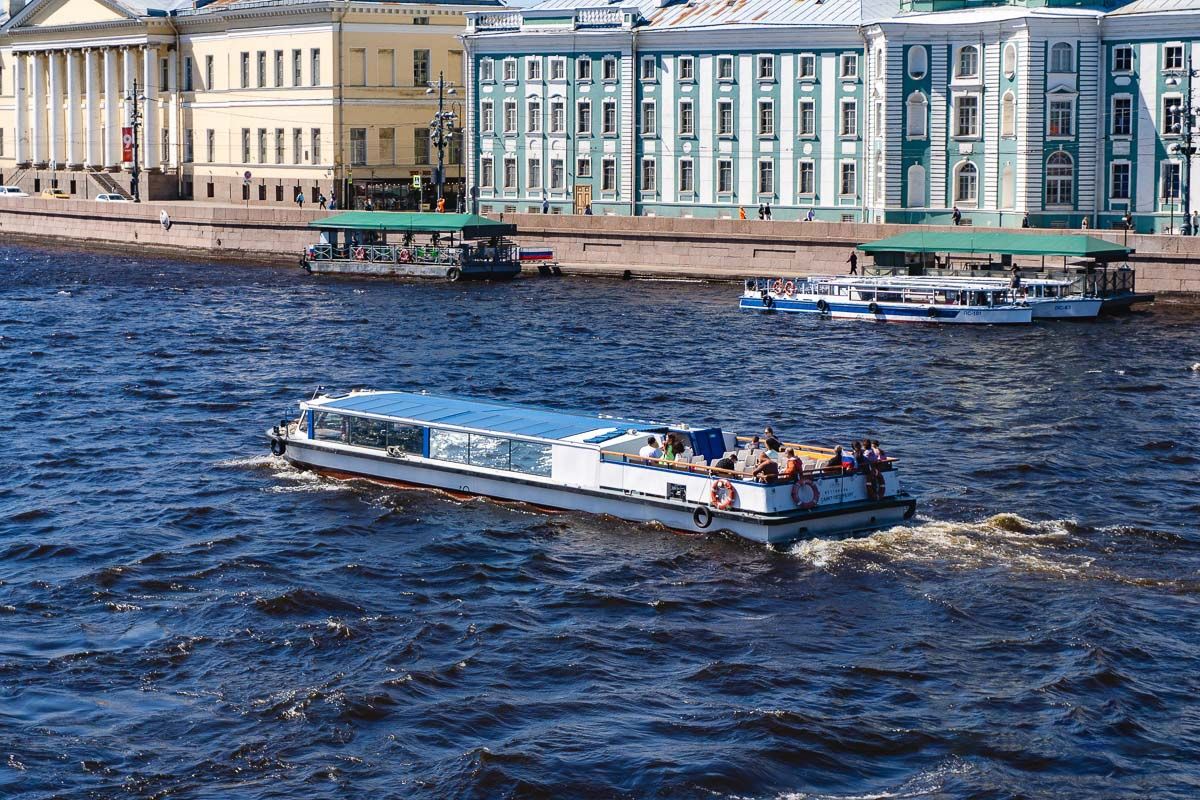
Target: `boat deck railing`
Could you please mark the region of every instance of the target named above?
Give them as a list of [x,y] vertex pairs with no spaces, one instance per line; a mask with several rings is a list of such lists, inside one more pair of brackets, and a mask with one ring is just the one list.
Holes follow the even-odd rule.
[[[1136,280],[1134,270],[1125,267],[1092,269],[1090,273],[1086,267],[1077,267],[1065,269],[1038,269],[1034,267],[1021,267],[1022,277],[1035,277],[1071,281],[1068,293],[1100,297],[1136,292]],[[977,277],[1004,279],[1011,277],[1011,266],[992,263],[967,269],[961,263],[953,267],[923,267],[922,275],[932,277],[940,276]],[[907,268],[892,267],[866,266],[863,271],[871,270],[871,275],[878,277],[905,277]]]
[[315,261],[358,261],[371,263],[460,265],[464,263],[485,263],[514,260],[517,256],[516,245],[506,244],[498,246],[456,244],[452,246],[436,245],[357,244],[336,245],[321,243],[308,247],[308,259]]

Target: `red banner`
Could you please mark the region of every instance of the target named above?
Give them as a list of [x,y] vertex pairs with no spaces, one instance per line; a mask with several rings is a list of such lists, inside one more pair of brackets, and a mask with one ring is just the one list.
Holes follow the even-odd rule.
[[122,127],[122,162],[133,162],[134,158],[133,153],[133,127]]

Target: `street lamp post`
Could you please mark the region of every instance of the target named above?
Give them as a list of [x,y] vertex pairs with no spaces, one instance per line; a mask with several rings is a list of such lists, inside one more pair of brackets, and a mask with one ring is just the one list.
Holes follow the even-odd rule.
[[139,105],[139,101],[144,102],[146,98],[139,94],[137,80],[133,79],[131,91],[127,92],[125,99],[132,104],[129,116],[130,125],[132,129],[132,152],[133,158],[132,163],[130,187],[134,202],[140,202],[139,178],[140,174],[140,144],[139,131],[143,113]]
[[445,150],[452,138],[455,114],[445,109],[445,96],[457,94],[452,82],[447,82],[444,78],[444,73],[440,71],[437,82],[429,84],[425,94],[432,95],[436,90],[438,97],[438,109],[430,125],[430,138],[438,153],[438,164],[435,179],[437,201],[443,201],[445,177]]
[[[1187,82],[1183,104],[1175,110],[1174,119],[1168,121],[1169,131],[1180,135],[1181,141],[1172,148],[1173,152],[1182,157],[1183,165],[1180,191],[1182,195],[1184,220],[1182,230],[1184,235],[1191,235],[1197,232],[1192,230],[1190,192],[1191,188],[1190,173],[1191,158],[1197,153],[1197,148],[1193,141],[1196,110],[1193,103],[1192,79],[1200,76],[1200,70],[1194,69],[1190,54],[1186,62],[1186,69],[1182,74]],[[1170,75],[1166,81],[1168,85],[1178,86],[1180,82],[1180,73]]]

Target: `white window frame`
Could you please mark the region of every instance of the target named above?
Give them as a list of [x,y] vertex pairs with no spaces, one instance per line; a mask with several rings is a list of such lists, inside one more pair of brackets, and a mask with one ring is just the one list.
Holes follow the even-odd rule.
[[839,61],[839,78],[845,80],[856,79],[859,77],[858,58],[858,53],[844,53],[841,54]]
[[550,121],[549,132],[552,134],[564,134],[566,130],[565,100],[560,97],[558,98],[551,98],[550,105]]
[[775,56],[768,54],[759,54],[756,59],[756,74],[758,82],[773,82],[776,80],[775,67]]
[[480,189],[487,190],[494,189],[495,178],[494,173],[494,157],[490,155],[486,155],[480,157],[480,179],[479,181]]
[[[839,162],[838,185],[838,194],[839,198],[856,198],[858,195],[858,185],[857,180],[858,176],[857,163],[855,160],[843,160]],[[853,178],[851,184],[850,191],[845,191],[847,167]]]
[[589,99],[582,99],[577,101],[575,130],[577,135],[590,137],[592,134],[592,125],[591,102]]
[[1183,108],[1183,99],[1182,95],[1176,92],[1165,93],[1160,96],[1159,107],[1160,121],[1159,128],[1162,138],[1177,138],[1181,135],[1181,131],[1171,131],[1171,114],[1169,111],[1169,106],[1178,106],[1179,110]]
[[542,81],[542,61],[540,56],[526,56],[526,78],[527,82]]
[[1005,44],[1002,53],[1002,72],[1005,77],[1011,79],[1016,75],[1017,61],[1017,48],[1015,42],[1009,42]]
[[[907,140],[924,140],[928,138],[929,118],[929,101],[922,91],[915,91],[906,99],[905,108],[905,134]],[[913,125],[919,118],[919,126]]]
[[[601,136],[617,136],[619,132],[619,125],[616,100],[610,98],[602,101],[602,120],[601,125],[602,129]],[[609,125],[610,111],[611,111],[612,126]]]
[[495,134],[494,107],[494,101],[489,99],[481,101],[480,108],[480,131],[484,134]]
[[541,158],[537,156],[526,158],[526,188],[530,191],[540,191],[543,187],[543,183],[541,171]]
[[695,78],[695,58],[692,56],[679,56],[677,64],[678,82],[694,82]]
[[[1056,151],[1048,156],[1045,161],[1044,171],[1043,192],[1044,201],[1047,208],[1070,208],[1073,204],[1075,181],[1075,170],[1076,166],[1074,158],[1064,151]],[[1066,156],[1071,163],[1071,174],[1069,179],[1065,179],[1060,176],[1050,176],[1050,160],[1061,155]],[[1062,182],[1066,181],[1068,199],[1064,203],[1060,197],[1052,202],[1050,198],[1050,189],[1052,179],[1057,187],[1056,193],[1061,190]]]
[[549,190],[552,192],[557,192],[561,193],[565,188],[566,175],[564,158],[552,158],[550,162],[550,175]]
[[516,158],[512,156],[506,156],[503,161],[503,189],[507,191],[513,191],[517,190],[519,183],[519,171]]
[[756,173],[756,181],[757,195],[762,196],[769,195],[774,197],[775,191],[775,163],[773,158],[759,158]]
[[695,104],[693,100],[689,99],[684,99],[679,101],[679,114],[678,135],[682,137],[694,137],[696,134],[695,117]]
[[616,161],[615,157],[606,156],[602,158],[601,171],[601,192],[611,194],[617,191]]
[[[1159,201],[1174,205],[1180,202],[1182,195],[1182,165],[1179,161],[1170,158],[1160,161],[1159,180]],[[1172,194],[1168,194],[1168,184],[1172,190]],[[1173,181],[1168,179],[1173,176]]]
[[657,194],[657,159],[653,157],[643,157],[640,162],[639,169],[639,192],[644,195],[651,194]]
[[[816,103],[815,99],[809,98],[800,98],[798,102],[798,137],[807,139],[816,137],[818,128],[816,117]],[[806,108],[810,113],[810,123],[806,130],[805,113]]]
[[[722,99],[717,102],[716,134],[720,138],[731,138],[734,136],[736,127],[733,111],[733,101],[730,99]],[[724,125],[727,114],[729,123],[727,129]]]
[[[1124,44],[1116,45],[1112,48],[1112,72],[1116,74],[1129,74],[1133,72],[1134,58],[1134,49],[1132,45]],[[1128,66],[1123,68],[1118,65],[1118,53],[1124,53],[1128,55]]]
[[576,80],[579,82],[588,82],[592,81],[592,61],[590,57],[586,56],[579,56],[576,61]]
[[495,66],[494,59],[490,58],[482,58],[479,63],[479,79],[481,83],[494,83]]
[[1184,70],[1185,66],[1184,47],[1181,43],[1163,44],[1162,56],[1163,72],[1176,72]]
[[[1073,44],[1063,41],[1052,43],[1049,49],[1049,65],[1048,72],[1059,74],[1075,73],[1075,48]],[[1066,57],[1061,56],[1065,53]]]
[[681,158],[679,161],[679,172],[678,185],[680,194],[691,195],[695,194],[695,166],[694,161],[690,158]]
[[[1075,120],[1075,101],[1073,97],[1049,95],[1047,102],[1046,118],[1047,122],[1047,139],[1056,140],[1074,140],[1076,127]],[[1065,111],[1067,124],[1064,129],[1061,123],[1057,132],[1052,131],[1051,127],[1054,123],[1055,113],[1062,114],[1065,107]]]
[[[718,158],[716,166],[716,192],[719,196],[724,197],[733,196],[736,186],[736,175],[734,169],[734,162],[732,158]],[[722,188],[722,182],[723,174],[727,171],[729,180],[726,187]]]
[[[964,160],[956,164],[952,173],[953,196],[955,204],[971,207],[976,207],[979,201],[980,187],[980,176],[978,166],[968,160]],[[968,195],[962,192],[964,175],[970,173],[973,192]]]
[[761,98],[758,102],[756,125],[757,129],[757,134],[759,138],[775,138],[775,105],[773,99],[765,98]]
[[[1131,202],[1132,196],[1132,163],[1127,160],[1113,160],[1109,166],[1109,181],[1108,194],[1109,200],[1121,203],[1127,203]],[[1125,171],[1125,192],[1124,196],[1118,196],[1115,194],[1116,184],[1116,169],[1118,166],[1123,167]]]
[[576,178],[592,178],[592,160],[590,156],[585,155],[576,157]]
[[[972,92],[954,93],[952,107],[952,138],[959,140],[974,140],[980,138],[981,124],[980,116],[981,106],[981,98],[979,93]],[[974,111],[973,128],[965,131],[961,124],[962,120],[961,111],[964,106],[963,101],[968,99],[973,101]]]
[[923,80],[928,73],[928,65],[929,61],[927,48],[922,45],[914,45],[909,48],[906,58],[906,71],[909,77],[914,80]]
[[812,81],[816,79],[816,57],[814,53],[800,53],[798,57],[797,72],[798,80],[803,80]]
[[649,138],[657,137],[657,104],[656,100],[650,99],[644,99],[640,105],[639,123],[640,135]]
[[602,81],[606,83],[616,83],[619,79],[619,72],[617,60],[615,56],[609,55],[603,57],[601,62],[602,70]]
[[736,74],[734,66],[734,57],[731,55],[720,55],[717,57],[716,70],[716,78],[719,83],[734,83]]
[[[856,139],[858,135],[858,104],[856,98],[843,98],[839,103],[838,129],[840,138],[845,139]],[[849,118],[852,124],[847,126],[847,109],[852,109],[853,113]]]
[[1001,100],[1000,117],[1000,134],[1001,138],[1016,138],[1017,116],[1016,94],[1011,90],[1006,90],[1002,96]]
[[[960,47],[955,51],[954,74],[955,79],[972,80],[978,80],[980,72],[980,54],[978,45],[968,44]],[[964,59],[969,53],[972,57],[972,64],[969,72],[965,67]]]
[[[1134,128],[1134,110],[1133,95],[1126,93],[1112,95],[1110,99],[1110,122],[1109,135],[1114,138],[1125,139],[1132,136]],[[1117,107],[1118,101],[1125,101],[1128,105],[1125,117],[1127,125],[1127,130],[1123,132],[1118,132],[1117,127],[1118,118]]]
[[657,81],[657,60],[655,56],[651,55],[643,55],[639,62],[639,80],[644,83],[653,82]]
[[550,66],[549,77],[552,82],[565,82],[566,78],[566,57],[552,57],[549,61]]
[[517,135],[519,126],[519,114],[517,108],[517,104],[515,99],[506,99],[503,104],[502,110],[503,114],[503,118],[502,122],[503,126],[502,131],[504,135],[513,136]]
[[514,57],[504,58],[502,65],[502,79],[504,83],[516,83],[518,79],[517,76],[517,59]]
[[[815,161],[810,158],[805,158],[798,161],[797,174],[797,192],[802,197],[810,198],[816,195],[816,174]],[[804,174],[807,168],[810,177],[809,188],[805,189],[805,185]]]

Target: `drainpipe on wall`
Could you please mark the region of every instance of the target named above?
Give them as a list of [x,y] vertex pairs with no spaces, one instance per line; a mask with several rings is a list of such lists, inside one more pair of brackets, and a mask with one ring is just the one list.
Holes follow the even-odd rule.
[[[864,199],[860,211],[860,222],[870,222],[869,199],[874,200],[873,193],[867,192],[874,184],[873,166],[874,160],[868,155],[868,146],[871,141],[873,116],[870,87],[874,69],[874,62],[870,55],[869,44],[862,24],[855,26],[861,40],[864,82],[863,102],[864,120],[862,127],[865,133],[862,146],[859,150],[859,157],[862,161],[864,182],[862,195]],[[862,6],[860,1],[860,21],[862,14]]]
[[350,7],[350,0],[345,0],[338,15],[335,42],[335,51],[337,83],[337,95],[335,133],[334,178],[341,200],[341,207],[353,210],[353,205],[346,206],[345,203],[353,203],[353,199],[349,194],[345,179],[345,166],[343,157],[344,139],[344,90],[343,21]]
[[182,197],[183,177],[183,164],[182,157],[183,135],[182,121],[183,117],[182,86],[183,73],[182,68],[182,45],[180,32],[172,16],[168,14],[167,19],[172,29],[174,40],[175,82],[174,90],[176,98],[174,104],[175,113],[172,123],[175,135],[174,159],[177,183],[177,197]]
[[[638,109],[636,99],[636,94],[639,83],[638,73],[639,69],[637,53],[637,42],[638,32],[635,26],[631,32],[631,71],[630,92],[631,102],[630,106],[632,119],[630,129],[632,133],[630,140],[630,162],[629,167],[631,171],[630,212],[633,217],[637,217],[637,203],[639,179],[639,165],[636,158],[636,152],[638,136]],[[634,17],[632,24],[636,25],[637,21]]]

